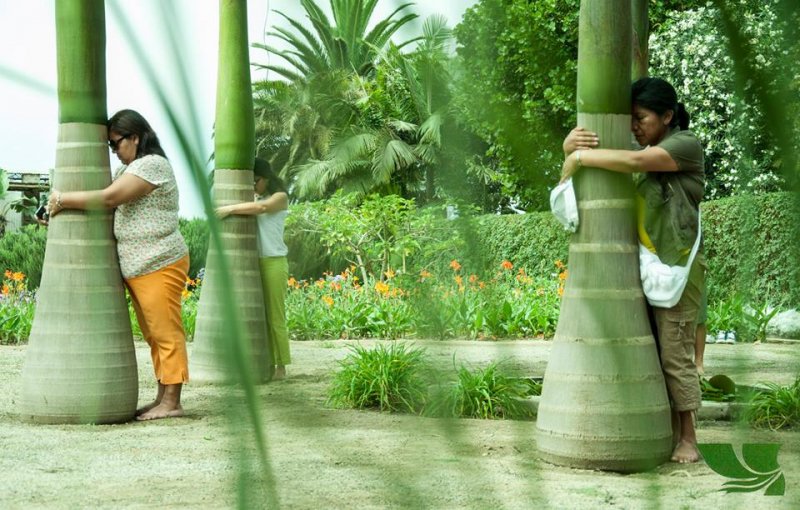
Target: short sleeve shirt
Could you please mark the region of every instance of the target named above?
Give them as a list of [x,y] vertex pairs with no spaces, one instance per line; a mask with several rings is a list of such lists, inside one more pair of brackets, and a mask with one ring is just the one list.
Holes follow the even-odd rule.
[[639,212],[640,239],[644,245],[654,249],[663,263],[670,265],[685,263],[698,234],[699,205],[703,197],[705,184],[703,148],[692,131],[673,128],[658,146],[668,152],[678,167],[677,172],[649,172],[637,183],[637,193],[640,205]]
[[153,191],[131,202],[117,206],[114,217],[114,229],[122,274],[126,279],[151,273],[178,261],[189,252],[178,227],[179,194],[173,171],[167,159],[158,155],[147,155],[119,168],[115,173],[114,180],[125,174],[138,176],[156,187]]

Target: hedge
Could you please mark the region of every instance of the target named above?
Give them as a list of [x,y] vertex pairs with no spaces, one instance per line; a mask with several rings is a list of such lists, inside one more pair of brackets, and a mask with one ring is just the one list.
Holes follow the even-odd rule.
[[[756,196],[740,196],[707,202],[702,205],[705,253],[709,268],[708,279],[711,300],[726,299],[737,293],[755,301],[794,307],[800,306],[800,208],[795,194],[773,193]],[[529,275],[547,277],[555,272],[555,260],[567,261],[569,237],[548,211],[521,215],[483,215],[473,222],[436,220],[436,225],[424,225],[425,232],[418,232],[429,246],[407,260],[409,270],[439,269],[452,258],[481,260],[488,270],[498,267],[503,260],[511,261],[516,267],[524,267]],[[314,221],[312,211],[320,209],[306,204],[293,205],[286,229],[286,242],[289,247],[290,274],[298,278],[317,278],[325,270],[340,270],[343,262],[332,260],[314,234],[301,226]],[[18,231],[6,233],[0,240],[0,270],[22,271],[27,275],[29,288],[36,289],[39,284],[44,253],[46,230],[36,226],[28,226]],[[180,227],[189,248],[191,260],[190,275],[193,279],[204,264],[208,241],[208,231],[205,219],[181,220]],[[430,243],[432,230],[442,239],[440,243]],[[480,255],[468,257],[470,252]]]

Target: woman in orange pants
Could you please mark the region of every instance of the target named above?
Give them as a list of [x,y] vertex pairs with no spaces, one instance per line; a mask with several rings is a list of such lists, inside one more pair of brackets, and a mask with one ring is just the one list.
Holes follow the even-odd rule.
[[178,191],[174,174],[155,133],[145,119],[134,110],[121,110],[107,122],[109,146],[123,165],[116,170],[113,183],[103,190],[76,192],[62,192],[52,189],[48,206],[50,217],[66,209],[115,209],[114,230],[122,275],[131,297],[140,327],[150,347],[158,388],[155,401],[137,410],[137,421],[181,416],[183,411],[180,401],[182,385],[188,380],[188,363],[184,330],[181,319],[181,294],[184,288],[189,264],[188,250],[178,228]]

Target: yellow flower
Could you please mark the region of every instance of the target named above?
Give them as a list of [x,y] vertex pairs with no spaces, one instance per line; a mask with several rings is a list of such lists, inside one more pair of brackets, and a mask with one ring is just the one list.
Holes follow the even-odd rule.
[[561,260],[557,260],[556,259],[555,264],[558,269],[561,269],[565,267],[565,266]]
[[25,274],[21,272],[14,272],[11,277],[14,281],[21,281],[25,278]]
[[503,260],[501,264],[501,267],[505,270],[509,270],[513,269],[513,265],[510,261],[506,260]]
[[182,292],[182,298],[185,299],[191,296],[191,292],[189,290],[185,289]]
[[389,290],[389,286],[385,283],[381,281],[377,281],[375,285],[375,289],[380,293],[382,294],[386,294]]
[[454,259],[454,260],[451,261],[449,265],[454,271],[458,271],[462,267],[458,261]]
[[395,277],[395,273],[393,270],[389,269],[383,274],[385,275],[387,279],[391,279]]
[[558,277],[560,281],[564,281],[567,279],[568,275],[568,271],[569,270],[565,269],[563,271],[559,273]]
[[330,307],[332,307],[334,303],[334,299],[327,295],[323,295],[325,296],[322,296],[322,300]]
[[325,287],[325,281],[324,279],[320,279],[315,282],[317,288],[322,289]]
[[299,286],[298,282],[297,281],[294,277],[290,277],[287,282],[288,286],[294,288],[298,288]]
[[460,275],[456,275],[454,278],[455,281],[459,287],[463,286],[463,279]]
[[429,278],[433,275],[432,274],[426,270],[423,269],[420,273],[420,276],[422,279]]

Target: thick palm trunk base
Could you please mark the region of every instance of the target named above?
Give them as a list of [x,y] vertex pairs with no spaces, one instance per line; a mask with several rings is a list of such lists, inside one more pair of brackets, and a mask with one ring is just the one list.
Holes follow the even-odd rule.
[[[640,282],[632,180],[629,175],[585,168],[576,175],[575,184],[580,214],[580,227],[570,240],[569,272],[553,347],[545,375],[537,422],[539,452],[545,460],[570,467],[628,472],[650,469],[666,461],[671,451],[670,411],[663,377],[648,319]],[[579,114],[579,125],[598,133],[606,148],[624,148],[630,145],[630,115]]]
[[[43,423],[112,423],[128,421],[134,417],[138,395],[137,367],[129,317],[112,229],[112,212],[64,211],[50,222],[41,284],[37,296],[37,305],[22,375],[20,414],[23,419]],[[60,124],[54,187],[64,191],[104,188],[110,184],[110,177],[105,125],[74,123]]]
[[[234,382],[233,374],[227,374],[225,358],[229,353],[232,341],[228,319],[221,312],[222,308],[220,286],[226,281],[233,289],[238,315],[236,319],[243,326],[242,330],[247,340],[256,380],[262,383],[270,379],[272,367],[272,357],[267,335],[263,291],[259,272],[256,219],[251,216],[230,216],[221,222],[223,249],[228,261],[229,274],[223,273],[219,266],[220,254],[212,242],[209,247],[206,265],[206,273],[197,313],[197,320],[190,372],[192,380],[196,382],[217,383]],[[215,170],[214,201],[220,206],[253,200],[253,172],[249,170]]]

